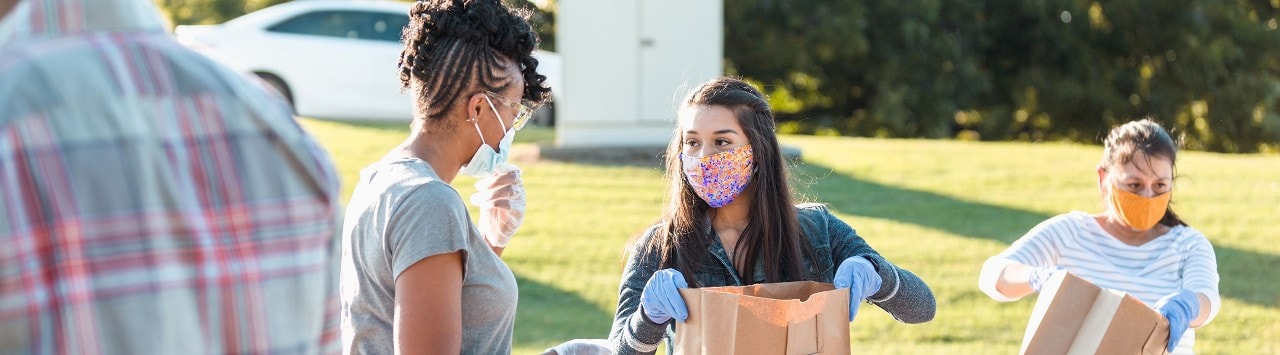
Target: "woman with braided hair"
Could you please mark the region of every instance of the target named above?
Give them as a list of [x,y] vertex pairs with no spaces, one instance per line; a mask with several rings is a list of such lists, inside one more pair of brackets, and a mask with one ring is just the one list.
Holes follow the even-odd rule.
[[[517,300],[515,276],[499,257],[523,220],[525,200],[519,169],[506,162],[514,135],[528,119],[534,105],[546,100],[549,93],[532,54],[539,40],[527,21],[528,13],[506,7],[498,0],[420,0],[410,8],[410,22],[403,32],[404,49],[399,64],[402,85],[414,98],[414,116],[409,137],[380,160],[363,169],[345,215],[341,272],[342,334],[344,353],[462,353],[495,354],[510,352]],[[469,200],[481,210],[477,225],[472,222],[461,196],[449,185],[459,173],[478,177],[477,191]]]

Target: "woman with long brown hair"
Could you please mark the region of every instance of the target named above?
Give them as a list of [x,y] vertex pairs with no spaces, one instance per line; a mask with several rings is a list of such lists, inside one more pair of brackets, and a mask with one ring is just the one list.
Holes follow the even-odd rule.
[[717,78],[698,87],[679,108],[677,130],[666,151],[667,176],[670,180],[668,200],[661,219],[634,241],[628,253],[617,310],[610,338],[618,354],[653,353],[664,337],[689,315],[678,292],[678,288],[728,286],[808,280],[832,283],[850,291],[850,322],[863,299],[880,307],[905,323],[919,323],[931,320],[936,308],[932,292],[918,276],[887,261],[849,227],[820,204],[793,205],[786,169],[776,136],[774,116],[765,97],[751,85],[733,78]]

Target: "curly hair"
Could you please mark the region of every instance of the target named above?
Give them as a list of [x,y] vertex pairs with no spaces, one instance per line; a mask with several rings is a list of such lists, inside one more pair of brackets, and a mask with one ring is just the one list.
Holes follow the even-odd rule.
[[409,10],[410,21],[404,30],[402,40],[404,47],[399,62],[399,74],[403,90],[418,86],[416,101],[420,102],[418,116],[431,120],[442,119],[456,100],[474,87],[488,91],[501,92],[509,87],[512,78],[507,78],[504,69],[505,60],[511,60],[518,64],[524,80],[523,99],[540,104],[548,99],[550,91],[544,84],[546,77],[536,72],[538,61],[531,55],[540,40],[528,22],[529,10],[507,8],[498,0],[419,0]]

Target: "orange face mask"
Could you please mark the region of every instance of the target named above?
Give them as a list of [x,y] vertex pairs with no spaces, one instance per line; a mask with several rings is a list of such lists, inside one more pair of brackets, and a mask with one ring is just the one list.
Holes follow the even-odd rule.
[[1171,191],[1152,197],[1145,197],[1123,190],[1113,185],[1110,195],[1110,204],[1122,221],[1131,227],[1140,230],[1147,230],[1155,226],[1164,217],[1171,195]]

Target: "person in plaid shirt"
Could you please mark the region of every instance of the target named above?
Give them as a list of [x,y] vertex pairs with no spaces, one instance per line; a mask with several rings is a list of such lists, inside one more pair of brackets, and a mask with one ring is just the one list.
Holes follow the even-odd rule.
[[0,197],[0,353],[49,354],[335,353],[340,351],[338,288],[338,180],[327,154],[295,122],[286,104],[262,86],[180,45],[165,32],[165,22],[150,0],[18,0],[0,0]]

